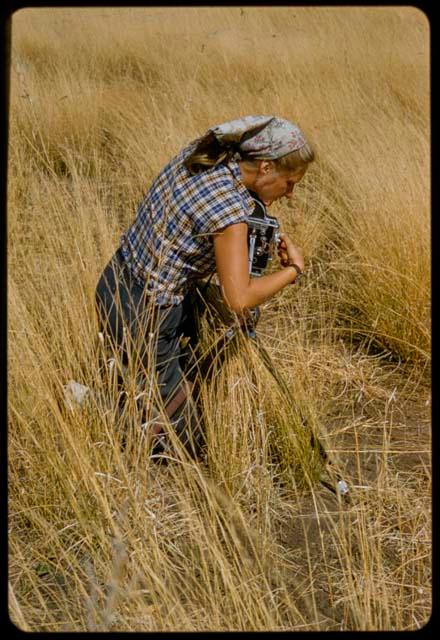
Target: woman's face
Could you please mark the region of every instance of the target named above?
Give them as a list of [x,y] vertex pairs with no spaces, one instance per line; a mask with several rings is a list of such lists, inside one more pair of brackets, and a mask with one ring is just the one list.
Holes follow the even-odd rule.
[[259,172],[255,180],[252,190],[256,193],[267,207],[274,201],[284,197],[291,198],[293,194],[294,187],[303,177],[306,171],[306,167],[292,171],[277,168],[273,162],[266,161],[262,161]]

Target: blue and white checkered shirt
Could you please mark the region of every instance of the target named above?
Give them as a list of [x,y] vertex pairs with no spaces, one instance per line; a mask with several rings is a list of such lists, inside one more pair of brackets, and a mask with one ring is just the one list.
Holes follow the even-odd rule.
[[121,236],[121,250],[123,257],[136,281],[154,295],[157,305],[178,305],[187,292],[190,280],[204,277],[215,270],[213,235],[231,224],[245,222],[253,210],[254,203],[248,191],[241,181],[240,171],[237,162],[231,160],[227,165],[221,164],[193,176],[182,163],[194,149],[198,141],[194,141],[167,164],[154,181],[138,209],[136,219],[126,233]]

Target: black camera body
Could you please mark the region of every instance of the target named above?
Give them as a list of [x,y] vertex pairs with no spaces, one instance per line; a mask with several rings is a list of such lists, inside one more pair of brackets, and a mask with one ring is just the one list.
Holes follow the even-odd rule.
[[272,259],[280,240],[279,232],[280,226],[276,218],[267,214],[266,206],[257,197],[254,193],[250,193],[253,199],[255,204],[253,212],[247,219],[248,229],[248,240],[249,272],[251,276],[261,276]]

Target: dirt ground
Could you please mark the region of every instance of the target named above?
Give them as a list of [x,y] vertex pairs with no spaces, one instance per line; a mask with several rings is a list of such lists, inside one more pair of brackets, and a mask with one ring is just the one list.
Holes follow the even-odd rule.
[[[400,533],[396,513],[399,497],[393,505],[393,498],[398,490],[398,483],[429,495],[429,481],[431,465],[431,389],[427,383],[411,397],[407,396],[404,380],[394,379],[389,395],[392,399],[386,416],[383,402],[359,403],[358,415],[350,415],[350,423],[358,425],[340,432],[346,416],[333,417],[327,426],[329,436],[327,443],[343,477],[347,479],[350,487],[349,500],[345,508],[347,516],[354,523],[356,516],[356,504],[360,502],[370,513],[375,514],[378,491],[384,491],[383,477],[396,478],[396,487],[391,487],[384,513],[389,512],[389,527]],[[345,628],[356,628],[356,621],[347,619],[347,612],[343,605],[344,595],[332,593],[329,587],[328,571],[340,566],[340,551],[331,532],[332,524],[340,511],[337,499],[323,487],[318,492],[325,506],[318,513],[311,495],[303,494],[300,509],[296,504],[295,512],[301,511],[301,518],[292,517],[287,525],[285,519],[280,520],[279,537],[281,545],[295,551],[295,558],[310,556],[314,561],[314,603],[310,593],[308,605],[302,593],[297,602],[304,601],[310,612],[311,604],[329,630],[340,630],[342,620]],[[385,543],[383,547],[384,558],[390,567],[398,566],[401,559],[393,546]],[[384,422],[387,426],[386,456],[384,452]],[[430,597],[430,585],[426,584],[424,591],[428,601]],[[303,573],[307,575],[308,567],[304,560]],[[387,466],[384,476],[384,459]],[[414,505],[415,510],[422,507]]]

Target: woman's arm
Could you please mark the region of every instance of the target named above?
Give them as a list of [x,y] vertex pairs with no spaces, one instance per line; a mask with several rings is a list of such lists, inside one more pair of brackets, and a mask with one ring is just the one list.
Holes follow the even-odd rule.
[[[248,226],[244,222],[229,226],[214,236],[214,245],[217,271],[224,299],[233,312],[241,314],[246,310],[260,305],[287,285],[294,282],[297,274],[296,269],[289,266],[277,272],[256,278],[250,278],[248,263],[248,249],[247,240]],[[285,252],[302,270],[303,266],[302,256],[285,235],[284,241],[286,248]]]

